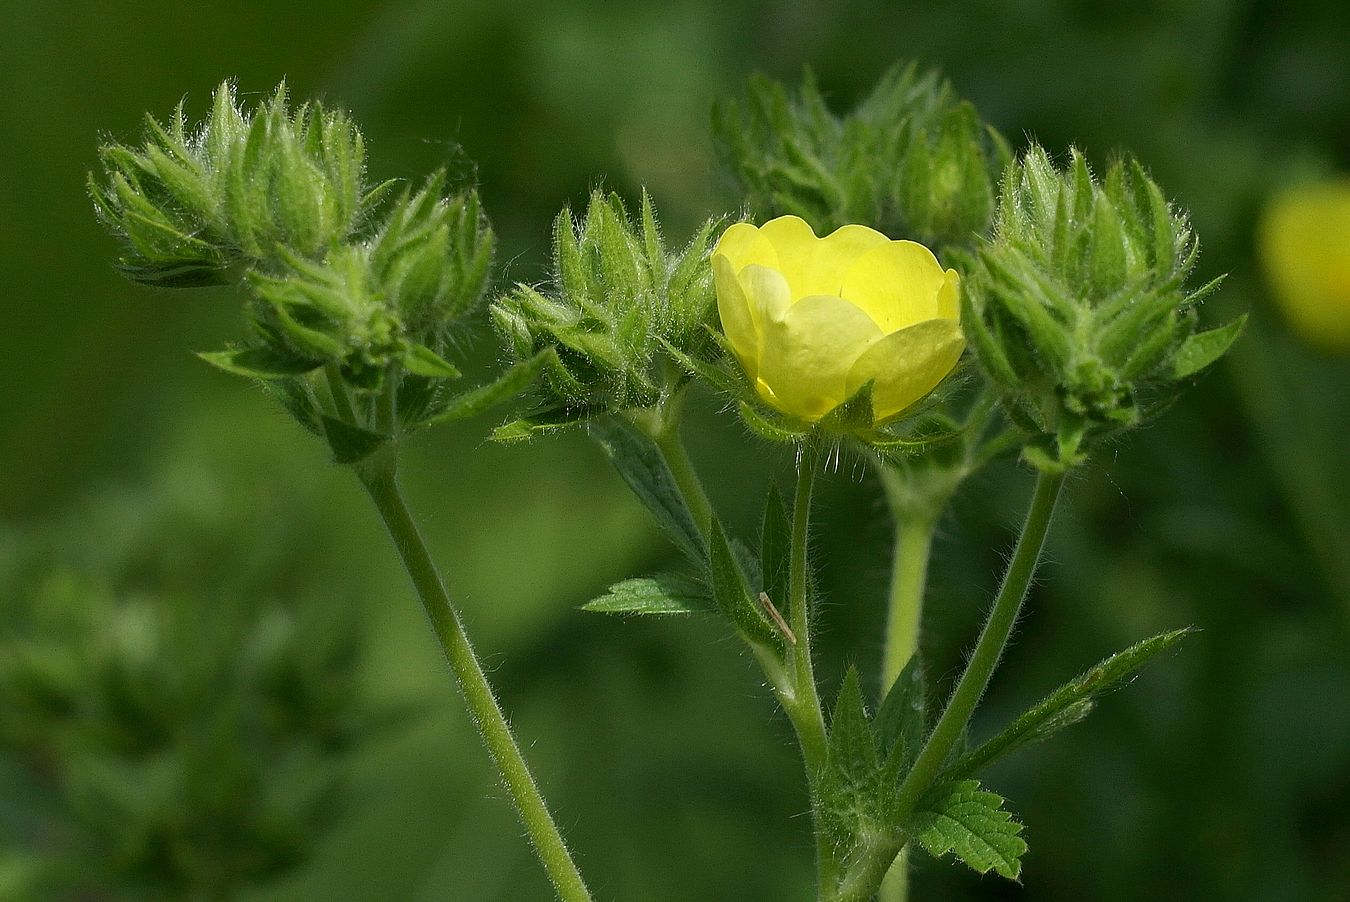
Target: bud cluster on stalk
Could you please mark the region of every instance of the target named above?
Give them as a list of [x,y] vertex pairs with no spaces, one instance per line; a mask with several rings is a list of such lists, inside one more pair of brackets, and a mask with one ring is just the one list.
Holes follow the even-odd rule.
[[[239,284],[248,291],[246,338],[234,348],[201,356],[225,370],[264,380],[303,424],[332,438],[327,421],[336,417],[387,436],[437,417],[451,401],[445,385],[460,374],[444,357],[453,349],[459,322],[481,302],[489,280],[495,239],[472,188],[452,189],[443,173],[434,174],[417,190],[367,182],[363,138],[346,114],[313,103],[290,109],[284,85],[254,110],[241,109],[228,82],[216,90],[209,118],[190,130],[181,103],[167,125],[148,118],[146,142],[139,149],[113,143],[101,149],[102,177],[90,177],[90,190],[99,216],[124,246],[119,268],[134,280],[166,287]],[[352,392],[350,415],[338,396]],[[383,423],[375,411],[384,403]]]
[[522,284],[493,303],[491,316],[514,358],[523,361],[550,349],[554,352],[541,386],[543,407],[554,422],[576,421],[593,413],[658,406],[686,376],[670,354],[698,355],[714,341],[707,327],[714,318],[715,302],[708,253],[715,220],[708,221],[682,250],[669,250],[661,234],[651,199],[644,193],[636,222],[617,195],[594,191],[584,217],[577,221],[569,209],[561,212],[554,223],[552,280],[543,287]]
[[854,109],[842,117],[831,112],[810,74],[795,97],[781,85],[761,75],[750,80],[745,101],[719,104],[713,116],[720,154],[753,215],[761,220],[786,213],[801,216],[823,235],[850,223],[866,224],[886,234],[914,239],[934,249],[942,260],[954,259],[953,250],[968,250],[988,229],[995,205],[996,178],[1012,157],[1007,144],[936,72],[922,72],[913,65],[892,68]]
[[1219,358],[1241,330],[1242,319],[1208,332],[1197,332],[1197,303],[1218,284],[1216,280],[1194,290],[1186,287],[1198,254],[1198,243],[1185,214],[1172,206],[1137,161],[1119,160],[1109,167],[1103,180],[1094,176],[1082,154],[1074,150],[1066,166],[1058,168],[1043,149],[1033,146],[1005,173],[992,240],[980,251],[978,264],[968,281],[963,327],[987,374],[1003,391],[1008,412],[1036,437],[1024,452],[1032,463],[1049,469],[1074,465],[1083,459],[1093,441],[1138,424],[1145,415],[1173,401],[1178,383]]

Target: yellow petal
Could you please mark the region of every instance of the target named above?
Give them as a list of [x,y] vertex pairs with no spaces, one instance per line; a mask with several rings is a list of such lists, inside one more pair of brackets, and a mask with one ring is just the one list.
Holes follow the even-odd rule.
[[774,268],[778,267],[778,258],[771,241],[752,224],[743,222],[730,226],[722,235],[712,253],[714,258],[720,255],[727,258],[736,272],[753,263]]
[[749,302],[749,308],[755,330],[760,339],[759,346],[762,351],[765,323],[771,320],[782,319],[792,302],[788,281],[779,270],[756,264],[751,264],[739,272],[738,281]]
[[720,318],[723,329],[734,351],[752,379],[756,376],[759,343],[750,306],[750,302],[738,279],[732,262],[727,256],[718,254],[713,257],[714,280]]
[[873,382],[873,412],[879,422],[901,412],[926,396],[954,368],[966,343],[957,323],[949,319],[932,319],[908,327],[888,335],[871,345],[853,364],[847,375],[846,389],[848,396],[859,390],[869,381]]
[[777,255],[778,267],[784,274],[791,288],[791,298],[795,300],[814,295],[838,295],[846,272],[858,258],[874,247],[891,243],[889,239],[881,233],[861,225],[845,225],[824,238],[817,238],[809,224],[797,216],[785,216],[769,221],[759,231],[772,245]]
[[1331,352],[1350,351],[1350,180],[1300,186],[1275,197],[1262,218],[1257,245],[1273,293],[1292,329],[1307,343]]
[[844,400],[847,377],[853,362],[883,335],[865,312],[835,296],[822,295],[804,298],[790,305],[780,314],[768,317],[760,323],[760,377],[772,394],[765,398],[784,412],[805,420],[816,420]]
[[841,296],[865,310],[885,333],[890,333],[922,321],[941,317],[952,318],[944,312],[940,297],[945,285],[946,276],[934,255],[926,247],[911,241],[890,241],[883,245],[871,248],[854,262],[843,277]]
[[943,285],[938,294],[937,304],[938,310],[938,317],[955,320],[960,320],[960,276],[954,269],[948,269],[945,273]]

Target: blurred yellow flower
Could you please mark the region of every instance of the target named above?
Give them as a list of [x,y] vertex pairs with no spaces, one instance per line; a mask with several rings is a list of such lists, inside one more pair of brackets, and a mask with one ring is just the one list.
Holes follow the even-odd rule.
[[1292,328],[1308,343],[1330,350],[1350,350],[1350,179],[1300,186],[1278,195],[1269,203],[1259,227],[1258,246],[1269,284]]
[[847,225],[820,239],[803,219],[785,215],[759,227],[744,222],[733,225],[721,236],[712,256],[720,317],[727,339],[761,397],[778,410],[802,420],[815,421],[872,381],[874,419],[879,422],[891,418],[924,397],[953,369],[966,343],[959,327],[959,277],[953,269],[944,271],[931,251],[916,242],[895,240],[861,225]]

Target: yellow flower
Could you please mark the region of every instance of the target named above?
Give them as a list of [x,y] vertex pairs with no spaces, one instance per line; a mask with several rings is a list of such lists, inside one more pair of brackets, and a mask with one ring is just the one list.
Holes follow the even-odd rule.
[[724,232],[712,255],[720,317],[725,334],[759,395],[777,410],[802,420],[815,421],[872,381],[874,419],[879,422],[895,416],[928,394],[954,367],[965,345],[959,326],[959,277],[953,269],[944,271],[930,250],[915,242],[892,239],[861,225],[845,225],[826,237],[818,239],[809,225],[797,216],[783,216],[758,227],[742,222]]
[[1285,192],[1270,203],[1261,222],[1258,245],[1273,292],[1292,328],[1309,343],[1330,350],[1350,350],[1350,179],[1337,182],[1308,185]]

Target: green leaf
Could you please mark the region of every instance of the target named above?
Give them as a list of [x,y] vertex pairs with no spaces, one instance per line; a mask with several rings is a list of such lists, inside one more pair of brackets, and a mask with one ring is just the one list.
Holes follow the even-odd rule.
[[740,564],[719,522],[714,518],[711,525],[711,536],[708,557],[708,570],[714,598],[718,607],[747,641],[772,648],[781,653],[784,641],[750,593]]
[[906,772],[919,752],[926,733],[926,682],[924,669],[920,655],[916,652],[907,663],[887,693],[878,711],[875,724],[879,749],[883,755],[899,757],[895,764],[898,773]]
[[696,563],[702,565],[707,559],[705,541],[665,460],[656,444],[648,437],[616,416],[595,419],[589,423],[589,434],[601,447],[630,488],[654,516],[658,524],[684,553]]
[[760,566],[763,590],[780,610],[785,610],[789,595],[791,524],[782,496],[775,485],[770,488],[766,501],[761,530]]
[[325,436],[333,452],[335,462],[342,464],[356,463],[365,458],[389,441],[388,437],[365,429],[332,417],[324,415],[321,420]]
[[958,779],[977,773],[994,761],[1023,746],[1043,739],[1064,728],[1080,721],[1092,710],[1097,697],[1115,687],[1153,657],[1174,645],[1194,630],[1187,628],[1154,636],[1108,658],[1065,685],[1025,712],[1001,733],[959,758],[942,773],[943,779]]
[[872,725],[869,721],[856,667],[850,666],[841,685],[831,717],[828,740],[827,767],[835,780],[856,787],[870,783],[876,774],[880,764]]
[[1181,379],[1196,373],[1218,360],[1239,337],[1247,321],[1247,314],[1243,314],[1231,322],[1221,327],[1192,335],[1183,342],[1172,357],[1172,379]]
[[789,442],[800,441],[809,429],[805,428],[798,430],[762,413],[749,403],[742,401],[738,403],[738,411],[742,419],[748,427],[762,438],[770,441]]
[[447,361],[430,349],[420,344],[414,344],[407,348],[403,357],[403,367],[413,374],[431,378],[457,379],[461,376],[460,371]]
[[491,436],[493,441],[507,443],[527,440],[582,424],[606,413],[606,408],[592,405],[566,403],[538,409],[515,420],[510,421],[495,429]]
[[938,785],[924,797],[908,827],[927,851],[938,858],[950,852],[981,875],[992,870],[1009,879],[1016,880],[1020,873],[1022,856],[1027,850],[1027,843],[1020,837],[1023,827],[1003,806],[1005,800],[999,795],[981,789],[978,781],[967,780]]
[[528,359],[513,365],[494,381],[454,397],[442,410],[428,421],[428,425],[475,416],[493,407],[511,400],[522,393],[533,384],[551,358],[557,355],[551,346]]
[[583,605],[583,611],[628,615],[660,615],[694,613],[709,610],[708,589],[696,580],[680,574],[664,573],[656,576],[624,580],[609,587],[606,594]]
[[322,362],[280,353],[268,348],[259,347],[215,352],[198,352],[196,356],[208,363],[226,372],[247,377],[267,380],[302,375],[316,369]]

